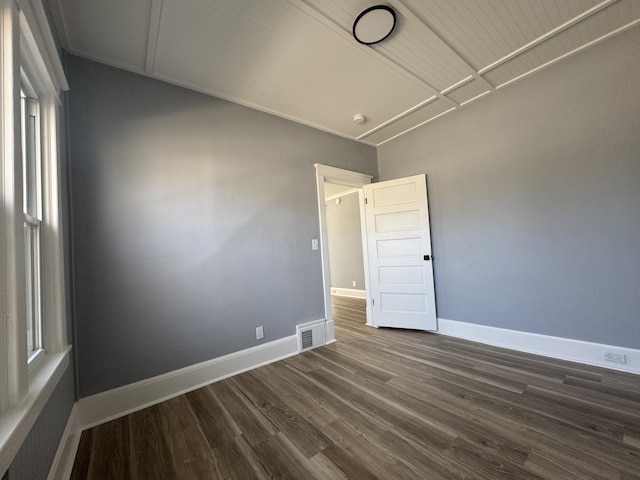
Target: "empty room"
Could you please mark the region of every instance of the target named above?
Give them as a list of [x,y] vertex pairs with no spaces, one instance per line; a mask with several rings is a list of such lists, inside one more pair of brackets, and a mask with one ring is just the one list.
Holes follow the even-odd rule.
[[272,0],[0,0],[1,153],[0,190],[0,476],[1,480],[400,479],[640,479],[640,0],[627,0]]

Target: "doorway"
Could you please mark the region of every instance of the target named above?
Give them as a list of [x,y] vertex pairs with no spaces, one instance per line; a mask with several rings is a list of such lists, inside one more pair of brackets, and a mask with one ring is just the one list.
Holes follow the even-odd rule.
[[325,206],[325,186],[334,184],[355,188],[358,193],[360,212],[360,227],[364,265],[366,301],[366,323],[371,326],[399,328],[429,331],[437,331],[437,320],[426,179],[424,174],[371,184],[371,176],[319,164],[315,164],[316,172],[321,240],[320,248],[323,268],[324,298],[327,343],[335,341],[334,324],[332,308],[331,274],[327,228],[327,214]]
[[350,309],[357,308],[361,313],[359,319],[364,323],[366,304],[365,277],[364,272],[363,233],[361,227],[361,216],[359,200],[361,189],[340,185],[325,182],[325,200],[326,226],[328,241],[327,247],[329,260],[332,309],[333,318],[336,328],[340,327],[339,320],[345,320],[345,307]]
[[[327,221],[325,205],[326,194],[325,184],[346,187],[346,190],[354,190],[357,194],[360,213],[360,225],[361,237],[363,237],[362,232],[366,231],[364,213],[364,196],[363,189],[365,185],[370,184],[373,176],[363,174],[315,163],[320,225],[320,249],[323,269],[324,301],[326,325],[326,344],[335,341],[334,324],[332,309],[330,264],[329,251],[329,241],[327,231]],[[370,324],[370,315],[368,285],[368,272],[367,261],[363,259],[365,297],[367,302],[367,310],[366,314],[367,324]],[[363,250],[367,244],[363,238]]]

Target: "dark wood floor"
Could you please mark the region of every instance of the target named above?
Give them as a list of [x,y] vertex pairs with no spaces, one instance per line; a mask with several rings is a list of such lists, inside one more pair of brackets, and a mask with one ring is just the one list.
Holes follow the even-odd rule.
[[145,480],[168,479],[493,479],[640,479],[640,377],[521,353],[431,334],[364,327],[364,301],[335,297],[334,302],[337,342],[217,383],[83,432],[72,478]]

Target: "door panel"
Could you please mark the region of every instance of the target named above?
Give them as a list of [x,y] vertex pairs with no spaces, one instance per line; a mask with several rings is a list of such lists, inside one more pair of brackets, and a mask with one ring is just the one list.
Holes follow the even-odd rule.
[[406,230],[414,230],[419,228],[419,211],[412,211],[414,212],[395,213],[379,215],[375,217],[376,225],[376,231],[380,232]]
[[426,179],[424,175],[410,177],[372,184],[365,186],[366,206],[366,219],[373,320],[374,326],[416,329],[433,331],[437,330],[432,262],[424,258],[431,258],[431,248],[426,185]]

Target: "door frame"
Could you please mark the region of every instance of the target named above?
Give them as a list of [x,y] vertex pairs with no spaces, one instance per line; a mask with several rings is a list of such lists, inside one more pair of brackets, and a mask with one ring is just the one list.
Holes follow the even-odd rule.
[[359,189],[360,218],[363,249],[363,256],[366,298],[366,319],[368,325],[373,325],[371,321],[372,317],[370,309],[371,304],[369,282],[368,255],[366,232],[364,185],[372,183],[373,176],[317,163],[313,165],[316,171],[316,179],[320,234],[320,250],[322,266],[324,297],[326,343],[331,343],[335,341],[334,322],[332,313],[331,286],[325,201],[325,191],[324,186],[325,182],[347,186]]

